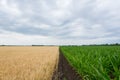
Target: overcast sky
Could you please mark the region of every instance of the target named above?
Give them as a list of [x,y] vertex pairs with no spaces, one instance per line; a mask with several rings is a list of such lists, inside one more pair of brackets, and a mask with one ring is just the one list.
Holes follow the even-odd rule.
[[15,45],[24,45],[39,44],[37,45],[44,44],[58,44],[56,45],[63,44],[91,44],[112,43],[120,43],[120,0],[0,0],[0,44]]

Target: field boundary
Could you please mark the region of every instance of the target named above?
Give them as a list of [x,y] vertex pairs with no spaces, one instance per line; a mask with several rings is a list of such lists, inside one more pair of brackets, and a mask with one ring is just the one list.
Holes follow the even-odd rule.
[[77,74],[75,70],[73,68],[69,63],[63,54],[61,49],[59,47],[59,56],[58,67],[54,73],[53,75],[53,79],[51,80],[82,80],[82,79],[79,74]]

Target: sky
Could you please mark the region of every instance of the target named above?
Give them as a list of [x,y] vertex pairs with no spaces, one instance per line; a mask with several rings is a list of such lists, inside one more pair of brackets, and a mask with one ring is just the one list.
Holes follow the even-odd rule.
[[120,0],[0,0],[0,44],[3,45],[33,45],[31,44],[38,45],[76,45],[91,44],[95,44],[116,43],[120,43]]

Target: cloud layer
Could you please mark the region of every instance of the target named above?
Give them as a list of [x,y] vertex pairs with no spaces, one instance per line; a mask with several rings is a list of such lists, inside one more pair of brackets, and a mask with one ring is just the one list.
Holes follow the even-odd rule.
[[65,44],[92,44],[97,43],[95,44],[106,43],[115,43],[120,42],[120,9],[119,0],[68,0],[34,0],[36,1],[30,0],[0,0],[0,44],[17,44],[21,45],[42,44],[58,44],[56,45]]

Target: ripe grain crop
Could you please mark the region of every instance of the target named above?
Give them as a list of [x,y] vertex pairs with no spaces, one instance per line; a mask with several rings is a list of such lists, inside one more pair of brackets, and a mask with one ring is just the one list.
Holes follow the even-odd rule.
[[48,46],[50,47],[0,47],[0,80],[51,80],[52,78],[53,73],[56,65],[57,65],[58,57],[59,53],[58,55],[58,47],[52,47]]

